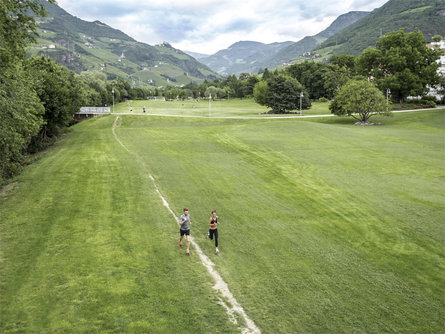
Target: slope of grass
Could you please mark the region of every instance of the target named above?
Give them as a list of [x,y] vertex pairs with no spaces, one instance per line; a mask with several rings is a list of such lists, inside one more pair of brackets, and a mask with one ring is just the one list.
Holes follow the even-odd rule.
[[48,333],[67,332],[84,333],[105,332],[109,333],[222,332],[234,332],[236,327],[229,322],[211,287],[213,283],[196,257],[185,257],[185,251],[177,246],[177,227],[171,216],[164,208],[143,168],[126,153],[113,138],[110,131],[113,118],[102,118],[77,125],[72,133],[52,151],[46,154],[34,165],[29,168],[16,180],[12,191],[2,193],[0,235],[1,244],[0,333]]
[[[185,257],[177,245],[177,228],[156,194],[143,166],[147,166],[175,213],[187,205],[192,217],[192,233],[204,252],[208,254],[249,316],[264,333],[378,333],[382,332],[437,333],[444,329],[445,308],[444,193],[445,114],[440,110],[397,114],[391,118],[375,118],[384,125],[372,127],[354,127],[350,118],[329,118],[317,120],[248,120],[200,119],[123,116],[116,131],[118,137],[137,157],[127,154],[111,136],[113,116],[87,121],[74,127],[69,137],[27,169],[1,197],[1,332],[77,331],[106,332],[232,332],[237,330],[228,320],[211,289],[212,283],[196,256]],[[217,209],[220,220],[220,255],[214,255],[214,245],[204,237],[211,209]],[[245,101],[230,101],[225,112],[237,114]]]
[[[443,190],[444,117],[442,112],[397,116],[384,120],[386,125],[373,128],[352,127],[350,119],[346,125],[335,119],[323,122],[255,121],[220,121],[194,120],[126,118],[118,134],[148,163],[173,206],[188,206],[200,224],[193,229],[203,243],[210,209],[217,208],[221,219],[221,256],[215,260],[220,271],[250,315],[265,332],[368,332],[399,331],[436,333],[443,327],[444,305],[444,230],[442,222],[445,205]],[[212,252],[212,244],[204,244],[206,252]]]

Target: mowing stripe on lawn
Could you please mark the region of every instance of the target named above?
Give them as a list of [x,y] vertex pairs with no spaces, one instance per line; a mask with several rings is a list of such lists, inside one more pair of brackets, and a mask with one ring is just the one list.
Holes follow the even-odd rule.
[[[230,320],[236,324],[237,320],[236,315],[241,316],[247,327],[243,328],[242,333],[259,333],[261,332],[252,320],[248,317],[243,308],[238,302],[230,291],[226,282],[222,278],[218,271],[214,269],[215,264],[204,254],[197,242],[196,243],[191,235],[190,237],[190,241],[194,246],[201,261],[215,281],[215,285],[213,287],[219,294],[218,296],[220,304],[225,308]],[[155,189],[166,208],[167,208],[174,218],[176,222],[178,222],[178,218],[160,191],[153,176],[151,174],[148,168],[141,158],[135,153],[128,149],[128,147],[120,140],[115,131],[119,117],[118,115],[112,125],[112,132],[114,137],[121,146],[130,154],[136,158],[147,172],[148,176],[153,182]],[[225,302],[226,299],[229,303]]]

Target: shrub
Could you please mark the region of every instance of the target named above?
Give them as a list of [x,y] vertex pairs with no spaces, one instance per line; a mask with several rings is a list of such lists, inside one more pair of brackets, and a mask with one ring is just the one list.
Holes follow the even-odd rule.
[[431,100],[427,100],[423,98],[419,101],[421,105],[421,106],[427,108],[434,108],[436,107],[436,103],[435,102]]

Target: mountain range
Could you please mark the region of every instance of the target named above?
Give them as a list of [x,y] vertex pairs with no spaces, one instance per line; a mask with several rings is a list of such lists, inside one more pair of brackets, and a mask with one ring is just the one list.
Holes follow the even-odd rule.
[[79,73],[86,70],[102,71],[110,79],[120,77],[130,81],[135,85],[144,83],[155,86],[184,86],[191,82],[199,84],[206,80],[211,81],[227,75],[245,72],[256,73],[265,68],[271,69],[288,64],[307,60],[326,61],[334,54],[344,54],[357,55],[370,46],[374,46],[377,40],[385,33],[400,29],[411,31],[417,29],[421,30],[429,42],[434,35],[445,35],[445,0],[390,0],[381,7],[369,12],[352,12],[339,16],[328,28],[313,36],[307,36],[297,42],[281,42],[266,44],[253,41],[242,41],[235,43],[228,48],[211,55],[182,51],[174,48],[167,42],[153,46],[138,42],[126,34],[99,21],[88,22],[73,16],[58,6],[42,0],[49,15],[44,18],[37,18],[40,26],[38,44],[30,49],[30,55],[46,54],[59,63]]
[[180,50],[173,48],[169,43],[153,46],[138,42],[129,36],[99,21],[87,22],[71,15],[57,5],[42,1],[46,8],[48,16],[44,18],[37,18],[39,25],[39,33],[38,44],[30,49],[30,54],[35,55],[43,54],[49,56],[57,62],[78,73],[89,70],[101,71],[107,75],[108,79],[119,77],[129,80],[136,85],[143,83],[155,86],[182,86],[191,82],[200,83],[206,80],[212,80],[220,78],[220,76],[198,61]]
[[368,47],[373,46],[382,35],[388,32],[403,29],[408,32],[417,29],[422,31],[427,41],[431,41],[432,36],[437,35],[445,36],[445,0],[390,0],[381,7],[369,12],[350,12],[340,16],[325,30],[313,36],[307,36],[300,40],[276,51],[273,55],[265,57],[260,53],[245,52],[244,57],[240,50],[248,50],[248,45],[256,45],[251,42],[244,43],[239,41],[230,47],[206,58],[199,58],[200,62],[206,64],[213,70],[221,74],[237,74],[243,72],[255,73],[264,68],[271,69],[292,63],[309,60],[328,61],[331,56],[341,54],[358,55]]
[[385,33],[401,29],[405,29],[405,31],[412,31],[416,29],[421,30],[428,42],[431,41],[432,36],[437,35],[445,36],[445,0],[390,0],[381,7],[374,10],[367,16],[342,30],[338,33],[330,37],[318,46],[315,51],[321,54],[326,58],[333,54],[341,54],[358,55],[365,49],[370,46],[374,46],[377,40]]
[[228,48],[220,51],[213,55],[200,58],[199,60],[213,70],[222,75],[237,74],[244,72],[255,73],[264,68],[274,68],[291,61],[298,56],[311,51],[316,48],[319,44],[348,26],[367,16],[370,12],[362,12],[354,11],[349,13],[341,15],[326,29],[314,36],[308,36],[297,42],[289,42],[266,44],[249,41],[235,43]]
[[229,48],[219,51],[213,55],[201,58],[199,60],[210,68],[221,75],[238,74],[243,72],[254,73],[259,69],[258,64],[267,59],[271,58],[285,48],[293,44],[293,42],[287,42],[266,44],[253,41],[240,41],[230,46]]

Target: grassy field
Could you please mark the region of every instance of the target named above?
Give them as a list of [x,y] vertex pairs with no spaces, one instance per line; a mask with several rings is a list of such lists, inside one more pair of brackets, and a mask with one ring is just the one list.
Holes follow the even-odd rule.
[[[186,101],[138,100],[124,102],[115,105],[115,113],[126,113],[130,112],[130,105],[133,109],[132,113],[142,113],[145,105],[147,114],[170,115],[192,116],[215,117],[275,117],[275,114],[265,114],[270,108],[256,104],[253,99],[248,98],[244,99],[236,99],[212,101],[209,107],[209,101],[205,99]],[[329,103],[313,102],[311,110],[303,110],[303,115],[323,115],[330,114]],[[289,116],[295,116],[295,114],[286,114]]]
[[[229,333],[240,332],[217,302],[212,280],[194,252],[187,258],[177,244],[177,226],[155,191],[147,169],[176,214],[185,206],[189,207],[192,219],[192,233],[204,252],[215,262],[216,268],[248,315],[264,333],[441,333],[445,325],[445,240],[444,213],[445,113],[438,110],[397,114],[391,118],[375,118],[384,125],[371,127],[355,127],[349,118],[244,120],[121,116],[116,131],[118,137],[134,154],[126,152],[113,137],[111,129],[116,116],[107,116],[80,123],[60,142],[2,190],[0,201],[0,275],[0,333],[38,332]],[[217,209],[220,220],[220,254],[215,256],[213,243],[204,238],[211,209]],[[238,106],[219,112],[238,114],[243,102]]]

